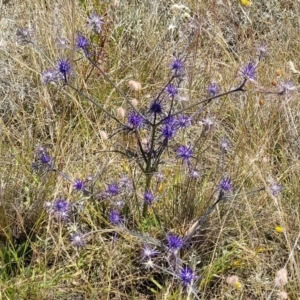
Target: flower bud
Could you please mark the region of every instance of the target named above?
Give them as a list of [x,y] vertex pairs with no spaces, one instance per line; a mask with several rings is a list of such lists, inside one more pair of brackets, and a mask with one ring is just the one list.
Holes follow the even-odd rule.
[[140,82],[132,80],[131,79],[128,83],[131,90],[136,91],[140,91],[142,89],[141,84]]
[[104,131],[100,131],[100,135],[103,140],[107,140],[108,138],[107,133]]
[[122,107],[119,107],[117,110],[117,114],[118,118],[124,120],[126,112]]

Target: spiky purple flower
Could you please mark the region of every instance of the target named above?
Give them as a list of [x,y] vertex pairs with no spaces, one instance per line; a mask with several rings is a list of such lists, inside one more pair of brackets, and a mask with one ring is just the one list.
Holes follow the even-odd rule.
[[132,112],[128,117],[128,122],[130,126],[131,127],[135,129],[142,127],[143,123],[143,119],[142,116],[141,116],[137,113],[136,112]]
[[118,226],[122,224],[123,223],[123,219],[117,210],[114,209],[110,211],[108,217],[110,222],[114,225]]
[[178,147],[176,152],[178,157],[182,159],[184,161],[189,161],[193,154],[193,152],[190,146],[188,146],[182,145]]
[[47,164],[47,165],[51,164],[52,160],[52,159],[46,152],[42,152],[40,155],[40,160],[42,164]]
[[226,192],[230,191],[232,187],[231,179],[227,177],[226,177],[222,179],[219,186],[221,190],[221,191]]
[[53,205],[53,209],[54,215],[57,219],[67,219],[69,215],[70,209],[70,204],[67,200],[60,198],[56,200],[55,200]]
[[66,49],[69,48],[69,43],[67,39],[62,37],[60,37],[56,39],[57,46],[62,49]]
[[168,234],[167,237],[168,249],[172,251],[173,252],[178,252],[183,245],[183,241],[178,235],[174,234]]
[[247,79],[251,81],[255,81],[256,79],[256,67],[253,61],[250,61],[248,64],[241,68],[240,73],[240,75]]
[[133,188],[133,183],[131,179],[127,176],[123,174],[120,179],[119,181],[119,185],[120,189],[124,189],[128,191],[131,191]]
[[104,24],[103,18],[102,18],[95,12],[93,12],[89,17],[87,22],[94,32],[99,34],[100,33],[102,28],[101,29],[102,24]]
[[71,236],[71,242],[72,246],[73,246],[77,248],[83,247],[85,245],[85,241],[84,236],[80,233],[76,233]]
[[164,124],[162,128],[162,134],[164,138],[169,139],[173,138],[174,137],[176,133],[176,129],[172,125],[168,124]]
[[221,150],[228,151],[230,148],[230,144],[228,140],[229,139],[223,138],[222,137],[220,144],[220,146]]
[[194,272],[190,267],[186,266],[182,268],[179,273],[179,277],[182,282],[184,286],[187,286],[192,284],[194,279],[197,277]]
[[173,71],[177,73],[178,72],[182,70],[183,70],[184,66],[184,64],[182,60],[178,58],[177,58],[172,61],[170,66]]
[[109,184],[107,188],[106,193],[111,196],[115,196],[119,194],[120,190],[117,184],[116,183],[113,183]]
[[149,191],[146,191],[144,194],[144,201],[147,205],[151,206],[153,203],[155,199],[154,195]]
[[66,82],[67,80],[67,78],[69,74],[71,71],[71,66],[68,60],[69,59],[61,59],[63,58],[59,59],[57,66],[57,70],[63,77]]
[[177,87],[171,84],[168,84],[166,88],[166,92],[173,98],[178,94],[178,90]]
[[85,189],[85,185],[84,181],[80,180],[81,179],[76,179],[73,184],[74,189],[78,191],[84,191]]
[[84,50],[85,51],[87,50],[85,49],[89,46],[89,42],[87,38],[83,35],[79,33],[78,32],[76,39],[76,47]]
[[36,171],[40,171],[44,170],[48,171],[52,169],[53,165],[53,160],[50,155],[49,155],[47,150],[43,147],[38,147],[38,150],[37,148],[35,159],[32,165],[33,169]]
[[260,45],[256,48],[257,53],[259,57],[259,60],[265,58],[268,54],[268,50],[266,46],[262,44]]
[[151,256],[156,256],[159,252],[151,248],[149,245],[145,244],[143,248],[142,249],[142,257],[144,258],[148,258],[146,259],[153,257]]
[[281,185],[277,183],[273,183],[270,187],[270,190],[273,196],[277,196],[281,193],[282,189],[282,186]]
[[192,119],[186,115],[182,114],[180,114],[177,118],[176,120],[176,124],[178,128],[186,128],[190,126],[191,124]]
[[155,101],[151,103],[150,108],[151,109],[149,109],[151,113],[157,114],[161,114],[162,112],[162,106],[160,102],[156,100]]
[[16,33],[18,40],[20,44],[24,45],[31,42],[33,31],[33,29],[28,27],[22,27],[18,28]]
[[279,86],[281,90],[280,90],[279,94],[282,95],[288,95],[292,92],[293,92],[297,89],[293,83],[293,82],[289,80],[285,80],[287,81],[281,82],[280,81]]
[[219,86],[215,83],[211,83],[208,88],[208,92],[210,96],[214,97],[215,96],[219,93]]
[[50,83],[54,83],[61,79],[58,72],[54,70],[47,70],[43,72],[42,73],[42,83],[46,84]]
[[200,174],[197,170],[193,169],[190,169],[188,175],[189,177],[195,179],[199,179],[201,175]]

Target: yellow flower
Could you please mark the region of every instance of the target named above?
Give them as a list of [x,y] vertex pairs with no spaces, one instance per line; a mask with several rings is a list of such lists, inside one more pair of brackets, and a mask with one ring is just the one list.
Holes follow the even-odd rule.
[[247,7],[251,5],[252,5],[252,1],[250,0],[240,0],[241,5],[245,6],[246,7]]
[[283,232],[283,228],[280,226],[276,226],[275,229],[276,232],[281,233]]
[[239,290],[242,288],[242,285],[239,281],[235,283],[235,287],[238,291]]

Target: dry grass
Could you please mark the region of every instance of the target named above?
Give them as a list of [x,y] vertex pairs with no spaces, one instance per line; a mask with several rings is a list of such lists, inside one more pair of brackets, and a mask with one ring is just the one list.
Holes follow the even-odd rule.
[[[121,233],[117,242],[113,242],[112,226],[108,225],[97,202],[82,198],[85,205],[78,225],[83,232],[100,230],[89,237],[86,247],[77,252],[70,244],[69,231],[62,228],[44,212],[44,203],[60,196],[78,200],[69,183],[55,174],[39,177],[30,169],[37,145],[46,145],[60,170],[74,178],[94,177],[95,189],[103,190],[108,183],[126,173],[135,180],[136,197],[140,197],[144,183],[134,162],[126,160],[115,153],[102,152],[124,143],[131,143],[130,137],[119,135],[108,141],[101,137],[101,131],[110,132],[117,126],[99,109],[69,89],[40,83],[40,73],[51,66],[60,56],[73,58],[74,84],[93,96],[114,115],[120,105],[128,110],[125,101],[99,73],[93,72],[88,81],[83,80],[90,70],[77,52],[57,47],[57,38],[66,38],[71,45],[77,30],[86,32],[86,15],[94,10],[105,17],[104,33],[106,38],[97,45],[103,51],[98,62],[112,80],[130,99],[137,98],[142,112],[157,92],[164,86],[169,74],[168,65],[174,55],[187,55],[187,79],[182,86],[181,92],[189,103],[194,103],[207,96],[207,87],[211,80],[218,81],[223,92],[238,84],[237,72],[241,66],[255,56],[256,46],[263,44],[267,46],[269,55],[260,65],[258,72],[259,86],[276,91],[280,82],[290,78],[298,86],[299,73],[290,69],[289,60],[299,69],[298,55],[300,48],[300,2],[287,0],[254,1],[251,7],[243,7],[234,0],[207,1],[185,0],[186,9],[176,12],[172,9],[173,1],[87,1],[28,1],[0,1],[0,161],[1,165],[0,184],[1,189],[0,216],[0,299],[186,299],[186,295],[175,280],[156,270],[143,270],[139,261],[141,242],[132,236]],[[284,288],[290,299],[298,299],[300,294],[299,234],[300,230],[299,181],[299,105],[297,92],[290,97],[260,93],[254,84],[248,83],[249,92],[232,94],[216,101],[207,107],[193,124],[176,142],[187,143],[198,138],[201,132],[200,120],[207,117],[215,117],[217,126],[202,138],[199,148],[199,169],[203,170],[203,177],[199,181],[186,180],[183,167],[167,156],[161,169],[168,179],[159,186],[160,198],[156,206],[166,229],[182,234],[213,202],[212,192],[223,174],[220,170],[219,140],[225,136],[230,140],[231,146],[225,161],[225,172],[233,179],[236,195],[219,205],[193,237],[193,246],[181,254],[183,260],[195,267],[200,278],[195,286],[199,299],[278,299],[279,288],[273,285],[277,270],[287,267],[288,281]],[[142,222],[136,204],[136,198],[129,200],[131,210],[129,225],[133,228],[137,225],[153,237],[161,240],[162,234],[152,215]],[[34,38],[43,50],[44,54],[31,46],[17,44],[15,32],[19,26],[31,26],[34,31]],[[281,196],[274,197],[268,188],[272,179],[284,186]],[[142,83],[142,90],[137,92],[130,91],[128,80],[136,80]],[[226,277],[237,274],[241,286],[232,286],[226,282]],[[248,193],[259,188],[267,189],[258,193]],[[275,231],[276,226],[282,227],[284,232]]]

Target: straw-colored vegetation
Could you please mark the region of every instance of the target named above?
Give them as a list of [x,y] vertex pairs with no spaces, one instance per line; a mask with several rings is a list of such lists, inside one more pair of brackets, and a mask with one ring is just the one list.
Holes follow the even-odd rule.
[[[300,73],[300,2],[287,0],[253,1],[252,5],[243,7],[238,0],[199,1],[135,0],[106,1],[86,0],[21,0],[0,0],[0,229],[0,299],[198,299],[298,299],[300,295],[300,229],[299,178],[300,162],[299,115],[300,107],[297,89]],[[96,69],[92,69],[80,51],[73,50],[77,31],[92,37],[87,21],[91,12],[97,12],[103,19],[101,38],[91,41],[98,54],[98,65],[120,90],[130,99],[137,99],[137,108],[143,113],[170,77],[170,62],[177,56],[185,58],[186,77],[180,87],[180,101],[177,105],[182,108],[208,97],[207,88],[211,82],[216,82],[223,93],[241,84],[239,70],[252,59],[257,60],[257,47],[265,45],[268,55],[261,61],[257,70],[257,82],[246,81],[246,92],[233,93],[213,101],[194,117],[192,125],[177,137],[164,156],[159,170],[165,177],[164,181],[151,187],[157,197],[152,210],[142,217],[142,198],[145,179],[135,161],[110,150],[132,149],[133,134],[122,132],[106,139],[120,126],[96,106],[67,86],[41,83],[41,73],[55,65],[59,57],[68,58],[72,65],[71,84],[92,97],[111,114],[126,121],[131,108],[123,97]],[[162,270],[168,267],[161,256],[156,262],[162,269],[145,267],[140,253],[144,243],[134,233],[143,234],[161,242],[165,241],[164,230],[183,236],[214,202],[219,182],[225,176],[231,178],[233,187],[225,201],[221,201],[191,238],[189,246],[181,249],[180,258],[197,273],[190,295],[177,278]],[[80,194],[58,172],[36,173],[31,169],[38,145],[47,148],[59,171],[73,179],[90,178],[90,186],[95,192],[105,190],[110,182],[118,182],[123,173],[132,179],[134,191],[123,199],[127,202],[125,212],[126,226],[132,233],[113,226],[107,219],[107,208],[99,198]],[[67,224],[57,221],[45,208],[45,203],[61,197],[82,206],[75,221]],[[186,166],[176,159],[176,145],[193,143],[200,138],[194,161],[201,176],[196,180],[187,176]],[[19,42],[16,33],[19,27],[32,28],[32,39],[40,48]],[[70,235],[78,230],[88,235],[84,246],[78,249],[70,244]],[[296,89],[282,95],[277,94],[286,80],[292,81]],[[226,137],[230,145],[222,164],[220,141]],[[282,192],[277,195],[269,188],[276,183],[282,186]],[[132,80],[139,82],[142,88],[136,92],[128,83]],[[153,211],[159,215],[162,225],[158,223]],[[207,119],[213,125],[205,129]],[[67,47],[61,45],[62,39],[68,42]],[[187,111],[191,115],[197,108]]]

